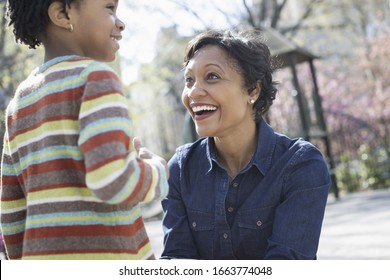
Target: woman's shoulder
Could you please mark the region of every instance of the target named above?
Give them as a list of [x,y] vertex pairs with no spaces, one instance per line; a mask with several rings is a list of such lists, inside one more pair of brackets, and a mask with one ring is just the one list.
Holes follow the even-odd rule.
[[208,151],[207,147],[208,143],[208,142],[207,138],[202,138],[195,141],[196,142],[188,143],[184,144],[176,148],[175,152],[172,158],[173,160],[178,162],[182,162],[182,163],[195,156],[198,159],[207,157]]
[[274,159],[282,159],[285,163],[293,164],[291,163],[297,164],[300,162],[305,162],[308,160],[317,160],[324,161],[324,157],[320,149],[312,143],[304,139],[299,137],[295,138],[291,138],[285,135],[281,134],[277,134],[276,139],[277,137],[275,149]]
[[292,154],[312,149],[316,150],[316,148],[311,142],[307,141],[301,137],[297,136],[292,136],[276,131],[267,123],[264,120],[260,125],[259,136],[259,140],[258,144],[261,148],[263,150],[262,154],[286,154],[284,153]]
[[292,150],[294,151],[312,149],[316,149],[315,145],[312,143],[306,140],[301,137],[290,137],[286,135],[278,133],[275,133],[276,137],[276,142],[279,147],[286,150]]
[[207,142],[208,144],[207,138],[201,138],[191,143],[186,143],[176,148],[176,154],[188,154],[195,151],[199,152],[206,149],[207,147]]

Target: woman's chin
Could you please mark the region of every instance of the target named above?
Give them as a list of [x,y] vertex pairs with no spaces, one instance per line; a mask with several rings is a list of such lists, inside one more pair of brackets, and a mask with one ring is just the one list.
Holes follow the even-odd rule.
[[207,130],[203,130],[198,128],[196,130],[199,137],[212,137],[211,133],[206,131]]

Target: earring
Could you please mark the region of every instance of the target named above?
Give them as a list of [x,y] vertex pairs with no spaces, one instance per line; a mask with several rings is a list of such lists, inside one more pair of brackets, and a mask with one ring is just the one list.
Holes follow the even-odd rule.
[[69,31],[72,32],[73,32],[74,29],[72,24],[70,24]]
[[255,102],[255,100],[251,99],[250,102],[250,104],[254,104]]

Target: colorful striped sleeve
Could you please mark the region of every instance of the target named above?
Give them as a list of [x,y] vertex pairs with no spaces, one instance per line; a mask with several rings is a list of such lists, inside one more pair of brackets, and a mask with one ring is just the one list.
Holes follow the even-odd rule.
[[26,200],[23,188],[18,179],[20,172],[12,162],[9,141],[6,130],[4,137],[1,165],[1,179],[0,183],[1,189],[1,200],[0,204],[1,222],[1,231],[4,237],[4,242],[8,244],[7,249],[12,248],[7,252],[9,258],[16,259],[20,259],[22,256],[22,246],[18,245],[23,243],[26,219]]
[[131,152],[131,124],[127,100],[123,94],[120,81],[116,74],[107,66],[102,63],[94,62],[87,67],[84,73],[86,79],[83,97],[79,115],[80,128],[79,145],[84,157],[86,173],[86,184],[99,199],[111,204],[147,202],[165,196],[168,188],[166,175],[164,166],[158,161],[145,161],[138,158],[135,151]]

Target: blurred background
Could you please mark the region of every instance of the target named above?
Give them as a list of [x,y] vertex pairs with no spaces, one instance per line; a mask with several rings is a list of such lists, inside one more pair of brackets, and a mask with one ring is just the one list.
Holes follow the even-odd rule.
[[[254,28],[262,31],[265,42],[270,47],[277,69],[275,79],[280,82],[278,95],[266,118],[275,130],[292,137],[303,137],[319,147],[327,160],[332,177],[331,194],[337,201],[341,195],[371,190],[387,190],[390,185],[390,0],[191,0],[146,0],[142,1],[120,0],[118,14],[126,26],[117,59],[112,65],[122,78],[125,91],[129,101],[135,135],[141,137],[145,145],[168,160],[179,145],[196,140],[192,123],[181,103],[181,93],[183,85],[182,61],[186,42],[199,32],[212,28]],[[6,20],[3,15],[0,19],[0,137],[4,132],[4,111],[17,86],[30,72],[33,68],[42,63],[43,50],[34,51],[16,44]],[[149,205],[145,213],[146,218],[161,217],[160,205]],[[5,0],[0,0],[0,10],[5,14]]]

